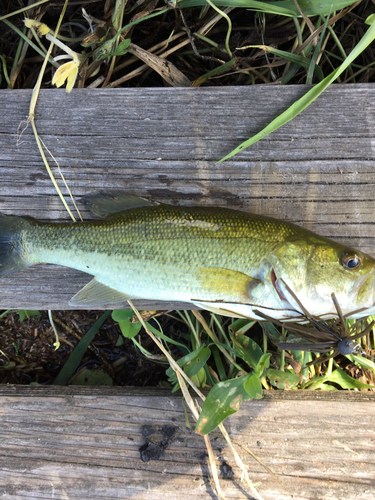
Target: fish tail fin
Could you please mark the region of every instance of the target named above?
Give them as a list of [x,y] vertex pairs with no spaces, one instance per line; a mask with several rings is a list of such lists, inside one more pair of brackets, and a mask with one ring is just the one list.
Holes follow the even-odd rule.
[[29,222],[25,219],[15,216],[0,215],[0,277],[16,272],[32,264],[33,263],[29,262],[24,254],[21,243],[22,232],[29,227]]

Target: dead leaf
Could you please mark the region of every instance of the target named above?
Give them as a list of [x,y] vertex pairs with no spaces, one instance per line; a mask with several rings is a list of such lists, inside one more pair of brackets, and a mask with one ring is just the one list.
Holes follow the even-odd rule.
[[179,70],[170,62],[163,58],[155,55],[132,43],[129,46],[128,51],[137,57],[154,70],[159,73],[168,84],[174,87],[188,87],[192,85],[192,82]]

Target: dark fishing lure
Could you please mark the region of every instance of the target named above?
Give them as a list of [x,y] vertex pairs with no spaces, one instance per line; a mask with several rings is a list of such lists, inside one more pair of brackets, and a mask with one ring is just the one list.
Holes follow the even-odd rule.
[[335,321],[325,321],[320,318],[313,317],[303,306],[290,288],[284,283],[286,287],[303,311],[301,321],[309,322],[314,326],[310,327],[299,323],[281,323],[257,311],[263,318],[285,328],[292,333],[310,342],[305,344],[292,342],[286,343],[277,343],[278,347],[283,350],[289,349],[321,353],[327,356],[317,358],[305,366],[310,366],[315,364],[324,362],[339,355],[362,354],[366,354],[360,345],[355,340],[367,335],[375,324],[373,320],[365,329],[358,332],[362,319],[357,320],[348,330],[345,321],[346,317],[361,311],[362,310],[354,311],[347,315],[343,315],[338,302],[334,294],[332,294],[332,300],[335,306],[338,317]]

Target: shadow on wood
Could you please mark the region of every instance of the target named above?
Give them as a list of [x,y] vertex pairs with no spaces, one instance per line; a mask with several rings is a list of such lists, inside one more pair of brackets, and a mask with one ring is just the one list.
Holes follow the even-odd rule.
[[[4,499],[50,498],[75,500],[104,498],[109,499],[125,498],[173,500],[208,499],[214,497],[208,478],[206,449],[202,437],[187,428],[181,398],[167,390],[151,388],[117,387],[50,387],[0,386],[0,402],[1,422],[0,490]],[[265,500],[291,500],[292,496],[300,500],[369,500],[375,498],[375,434],[373,423],[375,408],[375,393],[333,392],[266,391],[265,399],[244,402],[239,412],[228,419],[225,424],[232,438],[250,449],[277,474],[284,484],[285,489],[257,462],[238,447],[240,455],[249,468],[250,477]],[[220,433],[213,432],[211,438],[217,463],[226,474],[233,467],[233,479],[220,480],[227,499],[253,498],[241,481],[240,472]],[[158,441],[161,428],[175,430],[158,460],[142,461],[140,449],[145,445],[145,425],[151,440]]]

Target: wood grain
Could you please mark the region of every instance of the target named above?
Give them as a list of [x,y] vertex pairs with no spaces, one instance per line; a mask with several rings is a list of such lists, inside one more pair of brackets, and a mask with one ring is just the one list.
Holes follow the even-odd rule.
[[[215,498],[208,479],[207,459],[203,439],[187,428],[181,398],[167,390],[152,388],[101,388],[0,386],[1,443],[0,466],[0,493],[3,500],[64,499],[70,500],[134,498],[141,499],[182,500]],[[232,439],[246,446],[274,471],[285,486],[280,485],[273,476],[240,448],[239,454],[248,466],[250,476],[265,500],[288,500],[292,498],[300,500],[371,500],[375,498],[375,433],[373,423],[375,397],[374,393],[329,393],[270,391],[263,399],[243,403],[240,411],[225,422]],[[212,442],[218,466],[226,464],[233,468],[233,480],[220,480],[227,499],[252,499],[251,493],[241,482],[241,475],[222,437],[214,432]],[[158,434],[163,426],[174,429],[174,436],[159,460],[141,461],[140,449],[145,443],[144,426]]]
[[[286,219],[375,255],[374,195],[375,187],[374,165],[375,153],[375,86],[371,84],[332,86],[296,119],[227,162],[216,163],[241,142],[258,131],[307,91],[305,86],[272,87],[268,86],[217,88],[139,88],[101,90],[75,89],[69,95],[63,90],[45,90],[41,92],[36,115],[36,124],[43,141],[57,160],[79,206],[81,196],[93,190],[122,189],[170,204],[224,206]],[[43,166],[30,126],[24,129],[32,91],[4,91],[0,92],[0,213],[24,214],[45,220],[64,220],[68,217]],[[54,266],[41,265],[2,279],[0,286],[0,308],[67,309],[69,299],[91,278],[81,273]],[[167,309],[177,304],[138,303],[138,307]],[[52,167],[62,189],[66,193],[57,168]],[[90,216],[83,210],[85,219]]]

